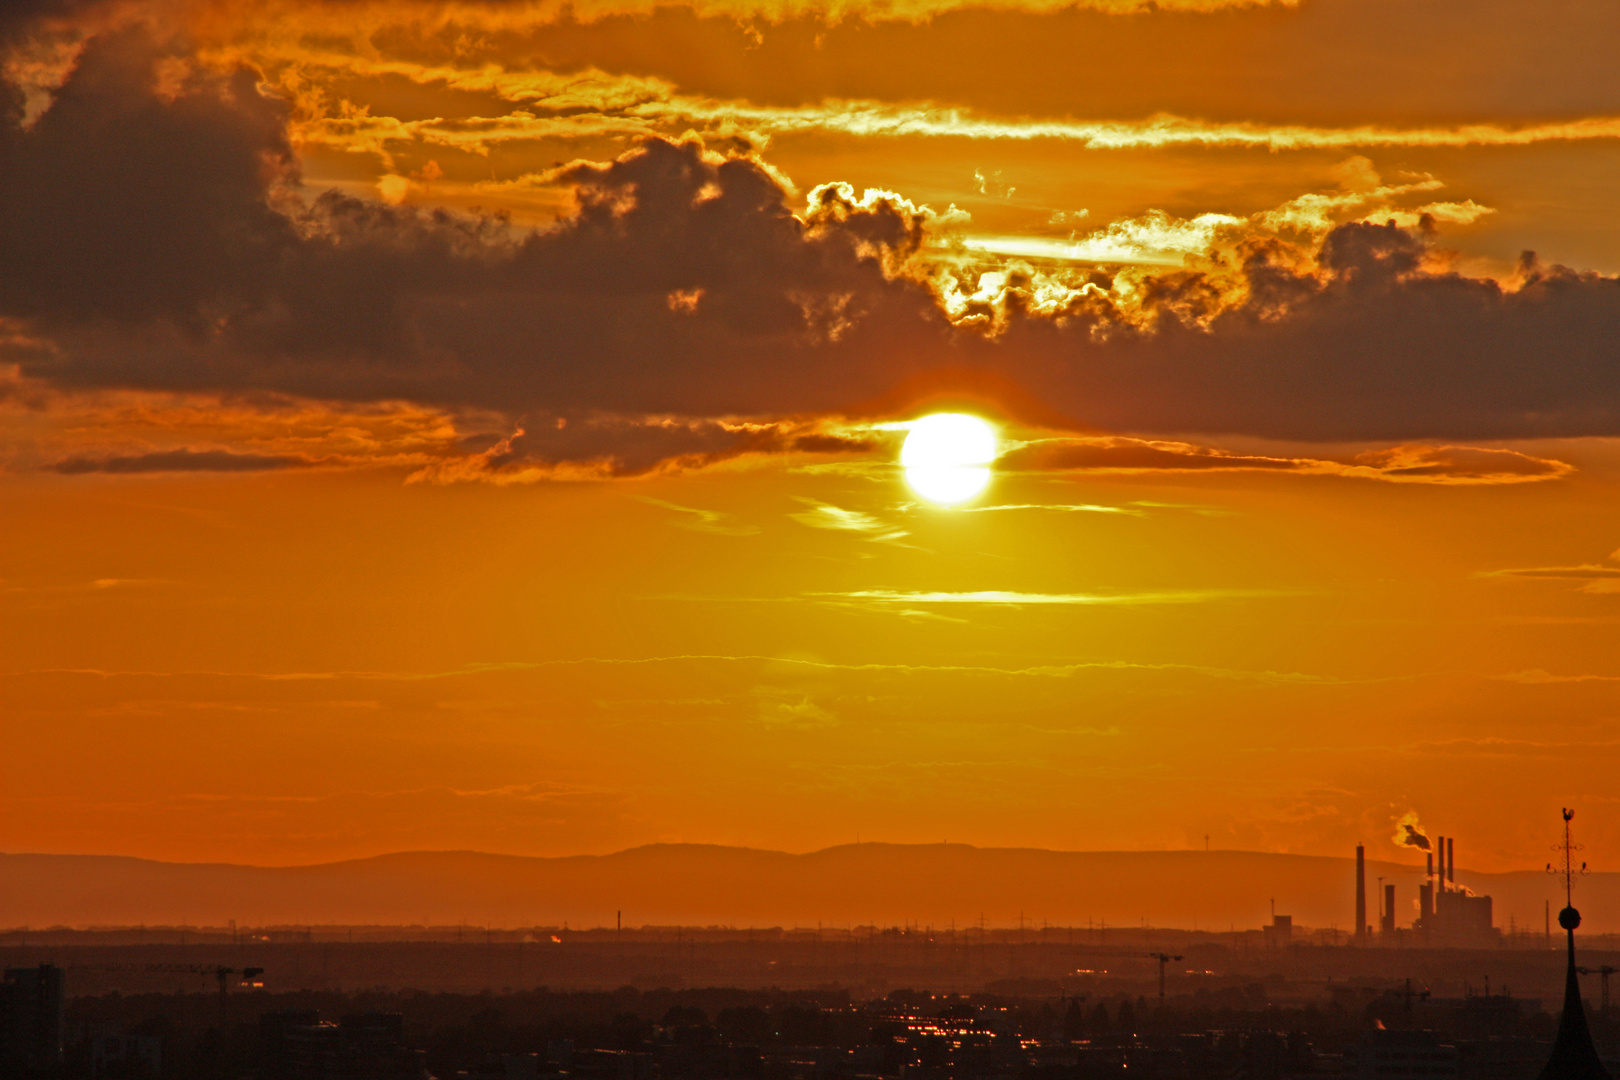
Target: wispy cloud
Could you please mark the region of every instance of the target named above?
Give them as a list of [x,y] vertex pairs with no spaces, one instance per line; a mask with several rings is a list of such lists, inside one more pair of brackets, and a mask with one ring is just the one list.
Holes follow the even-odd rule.
[[[1050,139],[1075,142],[1093,149],[1133,149],[1187,146],[1253,148],[1274,150],[1341,149],[1405,146],[1443,147],[1520,146],[1549,141],[1576,141],[1620,138],[1620,117],[1594,117],[1565,122],[1514,127],[1494,124],[1400,128],[1369,125],[1342,128],[1241,122],[1215,123],[1163,114],[1141,121],[1004,120],[978,116],[957,108],[899,105],[866,101],[830,102],[811,108],[776,108],[672,98],[668,106],[686,119],[729,120],[775,133],[820,130],[863,136],[912,136],[1020,140]],[[632,110],[642,115],[656,115],[659,107],[647,105]]]
[[806,595],[880,604],[968,604],[1007,606],[1058,605],[1090,606],[1103,605],[1175,604],[1207,602],[1218,600],[1278,596],[1291,594],[1272,590],[1243,590],[1221,589],[1157,591],[1134,593],[1037,593],[1001,590],[953,592],[947,591],[903,591],[875,589],[844,592],[819,592]]
[[848,509],[803,496],[795,496],[796,500],[806,505],[811,509],[788,514],[791,519],[811,528],[860,533],[875,541],[884,542],[897,542],[910,535],[908,531],[893,525],[869,513]]
[[1200,504],[1177,503],[1148,500],[1135,500],[1130,505],[1152,509],[1160,509],[1179,510],[1201,516],[1233,516],[1236,511],[1223,507]]
[[1074,513],[1092,513],[1119,514],[1133,516],[1145,516],[1146,511],[1140,507],[1145,504],[1129,506],[1117,506],[1094,504],[1060,504],[1026,503],[956,508],[959,513],[980,513],[1004,511],[1044,511]]
[[1492,577],[1510,577],[1556,579],[1603,579],[1620,578],[1620,568],[1589,564],[1581,564],[1574,566],[1562,566],[1519,568],[1511,568],[1484,572],[1479,576]]
[[[1483,572],[1476,576],[1491,578],[1514,578],[1534,580],[1559,580],[1584,582],[1577,591],[1592,594],[1620,594],[1620,567],[1600,564],[1584,563],[1571,566],[1553,566],[1509,568]],[[1610,560],[1620,563],[1620,550],[1609,555]]]
[[160,578],[133,578],[103,577],[86,581],[46,584],[23,584],[0,579],[0,593],[17,594],[90,594],[135,588],[143,588],[177,584],[172,580]]
[[682,515],[672,521],[675,526],[693,531],[732,536],[753,535],[760,531],[757,526],[738,522],[735,516],[727,513],[683,506],[648,496],[636,495],[635,499]]
[[0,671],[0,678],[75,677],[94,679],[174,679],[203,678],[257,682],[338,681],[342,680],[420,682],[541,671],[562,667],[635,667],[690,664],[756,665],[813,671],[902,675],[960,675],[1021,678],[1064,679],[1080,673],[1098,671],[1141,672],[1182,672],[1215,678],[1287,683],[1338,683],[1363,682],[1301,672],[1225,668],[1169,662],[1141,662],[1117,659],[1059,660],[1055,662],[1012,666],[876,662],[851,662],[779,655],[706,653],[626,657],[583,657],[542,661],[475,663],[447,670],[419,672],[360,670],[293,672],[252,672],[197,670],[170,671],[93,669],[41,669]]
[[1499,675],[1491,677],[1497,680],[1532,685],[1598,682],[1602,683],[1613,682],[1620,682],[1620,675],[1581,674],[1567,675],[1554,674],[1538,668]]
[[[1620,139],[1620,116],[1593,116],[1551,123],[1512,125],[1490,123],[1401,127],[1383,125],[1333,126],[1208,121],[1164,113],[1136,120],[1006,119],[944,105],[829,99],[814,105],[774,106],[677,94],[672,83],[648,76],[618,76],[595,70],[573,73],[509,70],[488,63],[476,69],[418,65],[399,60],[381,62],[351,55],[306,53],[295,60],[306,70],[348,71],[366,75],[393,74],[422,84],[495,94],[522,107],[504,115],[410,120],[368,115],[319,115],[302,120],[295,130],[300,141],[385,154],[387,144],[409,142],[485,153],[498,144],[543,139],[664,134],[693,126],[746,131],[763,137],[823,131],[866,138],[916,137],[1014,141],[1055,140],[1101,150],[1194,147],[1282,150],[1346,150],[1393,147],[1460,147],[1525,146],[1539,143]],[[547,174],[534,174],[515,183],[545,184]]]

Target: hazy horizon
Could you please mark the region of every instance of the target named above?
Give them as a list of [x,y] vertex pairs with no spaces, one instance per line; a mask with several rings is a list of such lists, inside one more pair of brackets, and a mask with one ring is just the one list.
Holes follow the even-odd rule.
[[[950,925],[1034,923],[1254,929],[1270,920],[1271,906],[1303,928],[1345,930],[1354,925],[1354,858],[1228,851],[1088,852],[865,843],[796,854],[710,845],[652,845],[601,856],[541,857],[465,852],[398,853],[336,863],[275,867],[214,863],[166,863],[112,856],[0,854],[0,871],[13,887],[0,898],[0,926],[181,924],[450,924],[465,920],[488,925],[694,925]],[[1560,881],[1540,870],[1481,873],[1459,866],[1457,885],[1493,897],[1495,924],[1540,936],[1550,903],[1562,904]],[[1369,900],[1380,883],[1395,886],[1398,926],[1407,927],[1417,916],[1424,865],[1371,859],[1367,863]],[[1620,873],[1595,873],[1582,880],[1579,897],[1589,933],[1620,932]]]

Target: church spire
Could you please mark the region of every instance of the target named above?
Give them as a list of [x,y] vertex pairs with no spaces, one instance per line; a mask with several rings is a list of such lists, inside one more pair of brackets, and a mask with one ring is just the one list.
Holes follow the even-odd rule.
[[1566,907],[1560,911],[1559,922],[1567,936],[1567,969],[1563,1010],[1553,1048],[1538,1080],[1609,1080],[1592,1042],[1578,983],[1573,933],[1580,923],[1580,914],[1572,905],[1572,891],[1575,877],[1586,872],[1585,862],[1575,867],[1573,854],[1579,847],[1571,842],[1569,823],[1575,811],[1565,808],[1562,813],[1564,823],[1563,868],[1557,871],[1549,864],[1548,871],[1563,874],[1566,890]]

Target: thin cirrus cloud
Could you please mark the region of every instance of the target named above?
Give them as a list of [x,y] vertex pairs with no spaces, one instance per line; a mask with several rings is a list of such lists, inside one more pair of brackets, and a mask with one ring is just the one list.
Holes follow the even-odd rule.
[[1613,579],[1620,578],[1620,568],[1589,564],[1581,564],[1576,566],[1515,568],[1488,572],[1487,576],[1560,579]]
[[997,504],[993,505],[957,507],[954,512],[961,513],[982,513],[1012,511],[1044,511],[1062,513],[1092,513],[1115,514],[1131,516],[1145,516],[1146,510],[1139,506],[1116,506],[1096,504],[1020,503],[1022,504]]
[[787,516],[802,525],[817,529],[863,534],[873,542],[898,543],[910,535],[909,531],[886,522],[874,515],[861,511],[852,510],[807,497],[795,496],[796,500],[804,504],[808,509],[791,513]]
[[[1170,149],[1187,147],[1280,150],[1344,150],[1395,147],[1523,147],[1548,142],[1577,142],[1620,139],[1620,117],[1593,117],[1563,122],[1517,126],[1490,124],[1411,128],[1368,126],[1342,128],[1245,122],[1218,123],[1167,115],[1115,121],[1009,120],[975,115],[958,107],[901,105],[869,101],[831,101],[816,106],[768,107],[685,98],[638,81],[629,90],[656,97],[650,101],[620,101],[631,93],[603,92],[588,111],[560,112],[564,107],[581,108],[572,94],[557,94],[556,114],[525,110],[496,117],[436,118],[406,121],[390,117],[352,116],[310,119],[296,126],[298,142],[388,157],[390,145],[413,144],[484,154],[503,143],[610,137],[672,136],[692,127],[745,132],[762,141],[789,134],[831,134],[866,138],[945,138],[979,140],[1054,140],[1096,150]],[[550,175],[530,173],[511,181],[480,185],[481,190],[548,184]],[[603,91],[599,80],[592,80],[592,90]]]
[[[1538,580],[1577,581],[1582,583],[1576,591],[1589,594],[1604,595],[1620,594],[1620,566],[1586,563],[1575,565],[1510,568],[1484,572],[1481,577]],[[1620,549],[1608,556],[1611,561],[1620,563]]]
[[672,523],[677,527],[698,532],[730,536],[756,535],[760,530],[758,526],[738,521],[734,514],[684,506],[648,496],[635,496],[641,501],[677,514]]
[[851,510],[806,497],[799,496],[795,499],[810,508],[787,515],[793,520],[812,528],[875,534],[882,534],[893,528],[875,516],[866,512]]
[[1247,590],[1213,589],[1152,591],[1135,593],[1037,593],[1005,590],[955,591],[908,591],[874,589],[832,593],[818,593],[810,595],[881,605],[958,605],[987,605],[1011,607],[1058,605],[1063,606],[1122,606],[1201,603],[1211,601],[1289,595],[1271,590]]
[[[1389,147],[1431,147],[1524,146],[1547,141],[1611,140],[1620,138],[1620,117],[1595,117],[1566,122],[1515,127],[1487,124],[1405,129],[1377,127],[1332,128],[1250,123],[1218,123],[1167,115],[1135,121],[1010,121],[973,116],[957,108],[900,106],[874,102],[831,102],[820,108],[767,109],[722,103],[704,106],[694,102],[670,102],[673,118],[730,122],[771,136],[802,131],[828,132],[867,137],[943,137],[972,139],[1061,140],[1094,149],[1127,149],[1193,147],[1307,150]],[[656,115],[656,107],[637,106],[638,115]]]

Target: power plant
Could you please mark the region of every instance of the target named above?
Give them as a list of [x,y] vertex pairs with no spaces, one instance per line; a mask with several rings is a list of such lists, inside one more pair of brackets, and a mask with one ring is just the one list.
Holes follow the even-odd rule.
[[[1398,926],[1396,920],[1397,885],[1380,881],[1378,934],[1381,940],[1392,942],[1409,932],[1418,944],[1438,946],[1471,947],[1494,944],[1501,934],[1493,925],[1493,904],[1491,896],[1477,895],[1455,881],[1455,838],[1438,836],[1426,854],[1425,882],[1418,889],[1418,913],[1409,930]],[[1360,943],[1371,943],[1373,931],[1367,921],[1365,848],[1359,844],[1356,849],[1355,916],[1355,940]]]

